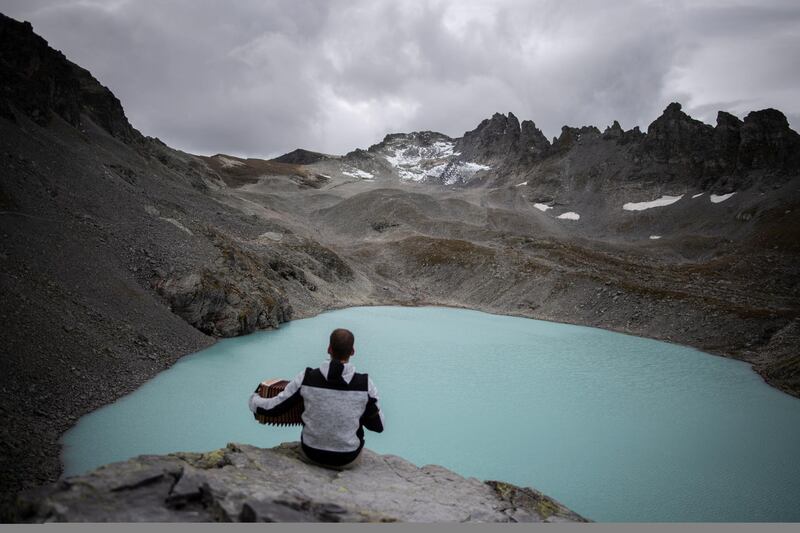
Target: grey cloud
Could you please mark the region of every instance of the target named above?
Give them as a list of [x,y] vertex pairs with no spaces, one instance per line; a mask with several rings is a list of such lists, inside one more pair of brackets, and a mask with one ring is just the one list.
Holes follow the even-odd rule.
[[682,101],[688,111],[713,124],[717,106],[737,114],[765,107],[781,108],[796,127],[800,104],[796,98],[800,77],[792,62],[799,54],[800,5],[790,1],[724,3],[716,1],[610,3],[544,0],[524,1],[431,0],[416,2],[333,1],[249,2],[173,1],[103,1],[8,0],[0,8],[5,14],[32,22],[36,31],[76,62],[88,68],[121,99],[134,126],[178,148],[197,153],[223,152],[248,156],[272,156],[300,147],[338,154],[379,141],[387,132],[431,129],[458,136],[498,110],[533,120],[550,137],[558,134],[562,125],[594,124],[601,128],[617,119],[626,129],[638,125],[644,129],[671,100]]

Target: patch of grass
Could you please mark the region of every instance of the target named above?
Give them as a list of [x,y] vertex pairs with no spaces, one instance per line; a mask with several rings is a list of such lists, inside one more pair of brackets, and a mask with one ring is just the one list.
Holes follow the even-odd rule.
[[474,266],[493,262],[495,258],[495,251],[489,248],[477,245],[467,241],[455,239],[441,239],[419,236],[413,236],[398,242],[397,245],[402,253],[411,258],[420,266],[457,265],[455,266]]
[[190,452],[176,452],[169,455],[183,460],[195,468],[206,469],[221,468],[224,466],[231,464],[229,459],[226,453],[226,449],[220,449],[204,453]]
[[489,486],[493,488],[500,499],[505,501],[516,507],[536,512],[540,516],[543,521],[552,516],[569,516],[577,521],[583,518],[576,515],[553,500],[540,492],[530,488],[524,488],[505,482],[492,480],[486,482]]

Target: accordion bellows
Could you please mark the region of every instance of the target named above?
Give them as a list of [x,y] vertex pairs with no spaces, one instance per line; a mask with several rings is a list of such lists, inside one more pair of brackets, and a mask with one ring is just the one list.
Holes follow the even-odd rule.
[[[279,415],[270,416],[255,414],[255,418],[259,423],[263,424],[280,426],[297,425],[302,425],[301,415],[303,406],[302,401],[293,406],[287,411]],[[266,398],[270,398],[276,396],[285,389],[289,382],[285,380],[268,380],[261,383],[258,389],[259,396]]]

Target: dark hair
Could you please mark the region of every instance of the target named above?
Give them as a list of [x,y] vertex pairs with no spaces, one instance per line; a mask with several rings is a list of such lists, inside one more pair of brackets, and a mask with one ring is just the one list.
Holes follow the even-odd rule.
[[346,329],[338,328],[333,331],[330,336],[330,345],[332,356],[338,359],[348,358],[353,353],[354,337],[353,333]]

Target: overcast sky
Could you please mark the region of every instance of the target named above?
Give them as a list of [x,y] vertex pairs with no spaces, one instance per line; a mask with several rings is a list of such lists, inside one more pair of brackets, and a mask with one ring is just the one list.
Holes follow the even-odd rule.
[[431,130],[458,137],[495,112],[513,112],[520,120],[532,119],[550,139],[565,125],[606,127],[616,118],[626,130],[638,125],[644,130],[672,100],[681,102],[688,113],[713,125],[717,110],[727,110],[743,118],[748,111],[772,107],[783,111],[796,131],[800,125],[800,3],[796,0],[589,1],[553,0],[417,0],[287,1],[123,0],[0,0],[0,12],[32,23],[35,31],[71,60],[88,69],[121,100],[131,123],[145,134],[192,153],[271,157],[298,147],[339,154],[380,141],[386,133]]

